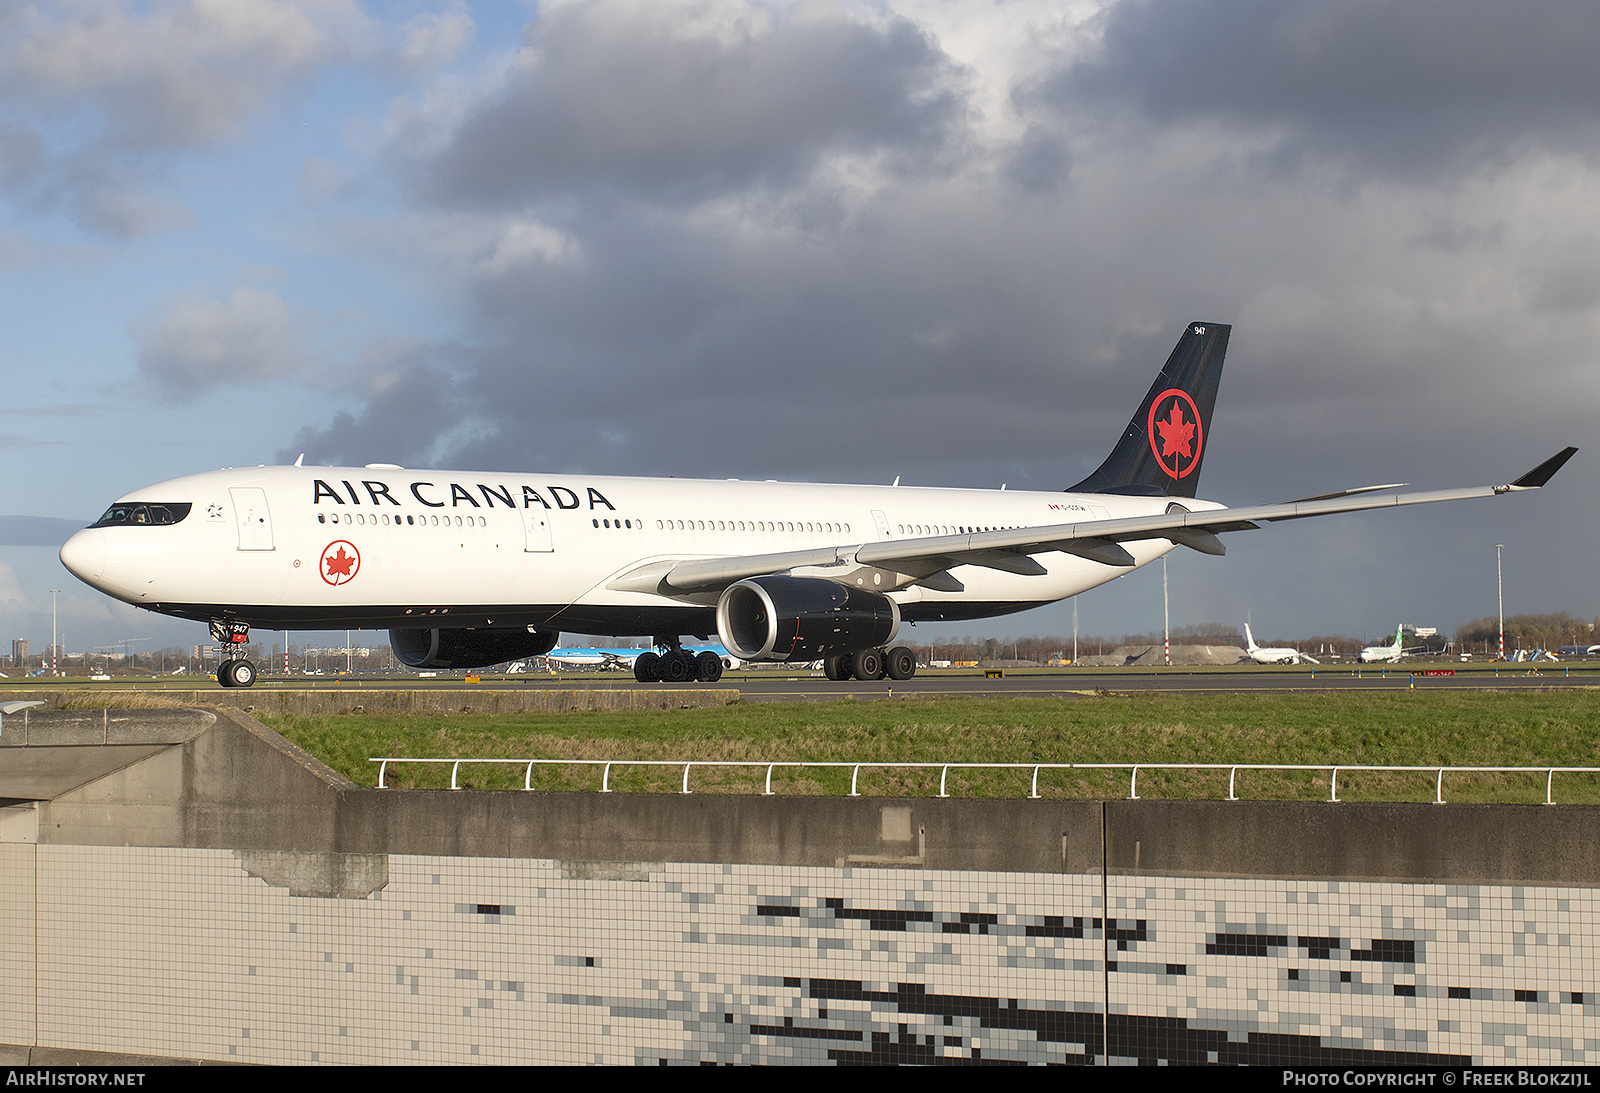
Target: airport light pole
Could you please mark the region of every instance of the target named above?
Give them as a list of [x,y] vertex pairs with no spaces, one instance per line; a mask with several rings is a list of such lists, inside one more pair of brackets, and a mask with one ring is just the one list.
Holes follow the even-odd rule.
[[1163,600],[1164,622],[1164,665],[1170,667],[1170,619],[1168,603],[1167,558],[1162,557],[1163,565]]
[[1498,659],[1504,660],[1504,624],[1503,601],[1503,584],[1501,558],[1501,554],[1504,544],[1496,544],[1497,572],[1497,593],[1499,628],[1498,642],[1499,646]]
[[51,651],[51,677],[58,676],[57,666],[58,652],[56,648],[57,642],[57,595],[60,590],[52,589],[52,634]]

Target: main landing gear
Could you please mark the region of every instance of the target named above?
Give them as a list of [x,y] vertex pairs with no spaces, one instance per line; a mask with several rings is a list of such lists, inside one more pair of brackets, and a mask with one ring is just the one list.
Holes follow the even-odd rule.
[[212,621],[210,627],[213,638],[224,645],[230,657],[219,666],[216,675],[219,684],[225,688],[248,688],[255,684],[257,677],[256,668],[251,662],[241,657],[233,660],[232,655],[236,648],[242,651],[249,641],[249,629],[248,624]]
[[696,654],[682,648],[681,642],[676,636],[655,638],[655,645],[666,650],[660,653],[646,651],[634,660],[635,679],[642,683],[664,682],[669,683],[699,682],[716,683],[723,675],[723,662],[716,653],[708,650]]
[[869,649],[827,657],[823,660],[824,674],[829,680],[838,681],[853,679],[865,682],[881,680],[886,677],[892,680],[908,680],[914,676],[916,668],[915,654],[908,647],[896,647],[887,651],[881,648]]

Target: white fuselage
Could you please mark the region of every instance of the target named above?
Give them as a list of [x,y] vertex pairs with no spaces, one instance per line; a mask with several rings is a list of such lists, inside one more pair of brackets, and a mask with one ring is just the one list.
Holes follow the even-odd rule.
[[[61,549],[62,561],[81,579],[119,600],[163,613],[277,629],[514,626],[614,635],[709,634],[716,596],[615,590],[607,585],[654,561],[735,557],[941,535],[1160,514],[1167,498],[1009,491],[359,468],[259,467],[186,476],[131,492],[118,502],[192,506],[185,517],[173,524],[95,527],[78,533]],[[1131,571],[1056,551],[1034,555],[1045,574],[1025,576],[969,564],[950,570],[964,590],[938,591],[915,584],[888,592],[908,621],[976,618],[1008,613],[1077,594]],[[1124,543],[1139,566],[1173,549],[1166,538]],[[828,577],[828,567],[810,567],[794,573]],[[1222,507],[1189,500],[1190,509]]]
[[1298,650],[1283,647],[1277,648],[1258,648],[1250,650],[1247,654],[1249,658],[1258,663],[1267,664],[1299,664],[1303,656]]
[[1260,664],[1287,664],[1298,665],[1304,660],[1312,660],[1297,649],[1285,647],[1260,647],[1256,645],[1249,625],[1246,623],[1245,630],[1247,641],[1247,657]]

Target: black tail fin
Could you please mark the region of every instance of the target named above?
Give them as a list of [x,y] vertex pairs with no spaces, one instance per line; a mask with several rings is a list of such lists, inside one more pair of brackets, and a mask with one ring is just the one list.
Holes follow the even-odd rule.
[[1205,449],[1210,439],[1211,417],[1232,326],[1203,322],[1190,323],[1113,452],[1094,473],[1067,491],[1194,498]]

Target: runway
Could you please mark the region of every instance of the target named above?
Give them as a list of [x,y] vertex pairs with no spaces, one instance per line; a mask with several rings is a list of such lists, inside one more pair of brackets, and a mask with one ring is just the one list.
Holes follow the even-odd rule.
[[[946,695],[991,698],[1081,697],[1099,692],[1134,693],[1331,693],[1356,691],[1517,690],[1600,687],[1600,662],[1568,665],[1505,664],[1461,667],[1425,666],[1403,669],[1387,666],[1324,669],[1175,667],[1170,669],[1007,669],[996,679],[975,671],[923,671],[909,681],[829,682],[820,671],[760,669],[727,672],[717,684],[691,683],[686,687],[732,689],[751,702],[865,700],[912,695]],[[496,689],[528,689],[671,690],[671,684],[640,685],[623,672],[563,672],[552,675],[481,675],[479,684],[465,684],[460,676],[422,680],[410,675],[371,674],[334,677],[262,677],[255,689],[380,690],[474,686]]]
[[922,673],[908,681],[832,682],[821,676],[769,672],[729,672],[718,686],[736,686],[747,701],[809,701],[882,698],[897,695],[958,695],[989,698],[1064,697],[1100,692],[1229,693],[1270,693],[1431,690],[1518,690],[1600,686],[1600,667],[1575,670],[1552,664],[1536,672],[1523,665],[1451,674],[1430,676],[1419,672],[1372,669],[1309,673],[1304,671],[1195,669],[1038,671],[1011,673],[997,679],[971,674]]
[[[1337,693],[1359,691],[1519,691],[1600,687],[1600,661],[1569,664],[1516,664],[1398,668],[1390,666],[1320,668],[1314,671],[1301,667],[1229,667],[1007,669],[997,678],[972,669],[923,671],[909,681],[829,682],[820,671],[763,668],[727,672],[716,684],[692,683],[681,686],[697,689],[736,690],[745,702],[868,700],[909,696],[962,696],[978,698],[1068,698],[1101,693]],[[100,684],[74,680],[7,680],[0,693],[64,688],[91,691],[125,689],[215,691],[234,700],[273,691],[370,692],[405,690],[521,690],[672,691],[673,685],[636,683],[627,673],[565,671],[554,674],[452,674],[425,680],[409,673],[376,672],[334,676],[262,675],[254,689],[225,691],[209,678],[117,679]]]

